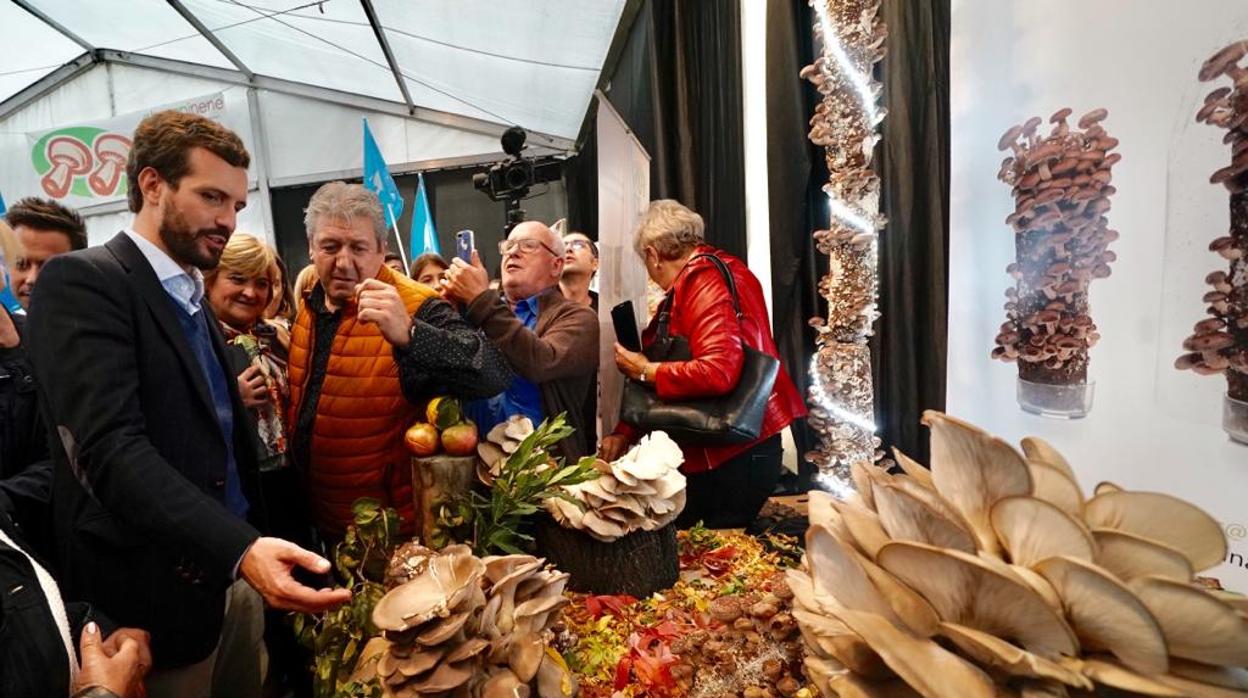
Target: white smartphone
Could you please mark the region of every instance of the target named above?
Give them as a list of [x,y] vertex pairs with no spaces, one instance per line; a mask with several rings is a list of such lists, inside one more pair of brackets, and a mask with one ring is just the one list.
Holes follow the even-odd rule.
[[475,235],[474,231],[465,229],[457,232],[455,236],[456,244],[456,249],[455,256],[466,263],[471,264],[472,260],[472,253],[475,248]]

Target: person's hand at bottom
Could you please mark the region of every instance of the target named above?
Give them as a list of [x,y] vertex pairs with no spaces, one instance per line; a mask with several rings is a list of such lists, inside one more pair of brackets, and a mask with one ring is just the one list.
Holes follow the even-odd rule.
[[298,582],[292,575],[292,571],[297,565],[318,574],[328,573],[331,567],[329,561],[314,553],[282,539],[261,536],[254,542],[244,555],[240,567],[240,574],[264,599],[269,606],[280,609],[314,613],[333,608],[349,601],[352,595],[349,589],[313,589]]
[[625,436],[618,434],[609,434],[601,439],[598,451],[598,457],[609,462],[615,461],[621,457],[625,451],[628,445],[628,440]]
[[91,687],[101,687],[123,698],[139,698],[145,694],[142,681],[151,665],[150,652],[146,645],[146,632],[134,631],[142,634],[141,640],[132,632],[122,634],[116,641],[110,644],[111,654],[106,650],[97,624],[92,622],[87,624],[81,634],[79,652],[81,666],[74,689],[75,693]]

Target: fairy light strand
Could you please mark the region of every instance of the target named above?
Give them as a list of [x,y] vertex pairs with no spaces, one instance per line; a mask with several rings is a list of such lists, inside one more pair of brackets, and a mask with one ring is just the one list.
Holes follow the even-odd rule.
[[887,222],[879,212],[879,180],[871,166],[872,151],[879,138],[876,128],[887,112],[877,103],[881,85],[872,77],[873,66],[883,58],[887,29],[878,15],[881,0],[809,0],[817,17],[813,28],[821,52],[813,64],[802,69],[802,76],[815,84],[822,98],[811,121],[810,140],[824,149],[830,179],[823,188],[828,196],[829,227],[814,233],[817,249],[829,257],[829,271],[819,282],[819,294],[828,302],[828,315],[809,321],[817,331],[816,350],[810,364],[810,422],[820,441],[805,458],[820,469],[815,482],[840,498],[854,492],[849,473],[851,465],[873,463],[881,456],[874,418],[874,395],[868,339],[877,316],[877,259],[878,233]]

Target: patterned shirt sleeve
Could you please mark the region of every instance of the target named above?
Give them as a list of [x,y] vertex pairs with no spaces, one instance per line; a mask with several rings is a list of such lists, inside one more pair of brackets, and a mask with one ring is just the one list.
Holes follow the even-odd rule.
[[435,395],[448,394],[460,398],[473,399],[493,396],[505,390],[513,376],[503,356],[480,331],[470,326],[450,304],[440,299],[429,299],[413,316],[414,325],[408,347],[394,350],[399,369],[400,383],[405,396],[411,403],[418,403]]

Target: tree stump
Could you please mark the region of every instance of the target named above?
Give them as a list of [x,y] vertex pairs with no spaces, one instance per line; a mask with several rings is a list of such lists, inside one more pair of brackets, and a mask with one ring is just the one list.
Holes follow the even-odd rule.
[[411,457],[414,507],[416,517],[415,528],[424,543],[428,544],[437,526],[437,509],[440,504],[465,494],[470,490],[475,478],[476,456],[459,457],[446,455],[436,455],[427,457]]
[[542,516],[537,523],[535,534],[537,554],[544,557],[558,569],[571,575],[568,587],[573,591],[595,594],[627,594],[643,599],[658,591],[668,589],[677,582],[679,574],[678,550],[675,527],[672,523],[657,531],[636,531],[611,542],[600,541],[581,531],[564,528],[548,516]]

